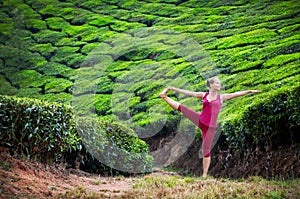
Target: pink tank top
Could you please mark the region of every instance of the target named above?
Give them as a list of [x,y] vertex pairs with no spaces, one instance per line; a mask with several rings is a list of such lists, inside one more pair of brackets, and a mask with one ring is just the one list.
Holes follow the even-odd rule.
[[220,111],[222,105],[220,97],[220,94],[217,95],[217,99],[210,102],[207,99],[207,95],[210,93],[206,93],[203,98],[202,103],[202,111],[200,115],[200,122],[207,126],[216,128],[218,115]]

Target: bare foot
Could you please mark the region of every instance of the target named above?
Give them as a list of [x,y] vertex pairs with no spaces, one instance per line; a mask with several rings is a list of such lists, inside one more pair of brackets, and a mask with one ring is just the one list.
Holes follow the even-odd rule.
[[169,88],[165,88],[159,95],[162,99],[163,98],[167,97],[167,93],[169,90]]

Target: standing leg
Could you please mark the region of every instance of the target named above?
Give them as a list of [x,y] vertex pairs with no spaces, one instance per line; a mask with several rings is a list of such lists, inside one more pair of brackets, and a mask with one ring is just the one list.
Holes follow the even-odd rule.
[[207,176],[208,171],[211,161],[211,157],[203,157],[203,177],[206,178]]
[[208,170],[211,162],[210,152],[212,143],[214,138],[215,130],[217,129],[209,127],[208,127],[204,125],[201,125],[202,135],[202,145],[203,163],[203,177],[207,177]]

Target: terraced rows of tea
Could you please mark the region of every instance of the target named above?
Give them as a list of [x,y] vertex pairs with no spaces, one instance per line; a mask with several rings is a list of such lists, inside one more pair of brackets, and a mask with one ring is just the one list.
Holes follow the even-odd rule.
[[[219,121],[225,123],[224,128],[229,133],[241,131],[231,129],[243,127],[245,132],[251,128],[259,134],[263,131],[281,131],[283,127],[276,125],[279,121],[285,120],[290,130],[299,125],[298,98],[287,93],[299,92],[300,34],[300,4],[298,0],[290,1],[245,1],[159,0],[128,1],[104,0],[100,1],[90,0],[77,0],[73,1],[63,0],[5,0],[0,2],[0,32],[1,44],[0,52],[0,94],[36,98],[52,101],[65,102],[73,105],[79,115],[94,114],[105,118],[123,120],[137,130],[141,127],[150,126],[152,131],[165,125],[168,132],[178,124],[180,115],[175,112],[158,97],[158,93],[167,85],[198,91],[207,91],[204,80],[217,74],[222,81],[224,92],[232,92],[249,89],[259,89],[265,91],[260,94],[245,97],[225,103]],[[199,101],[171,93],[172,98],[199,110]],[[262,119],[257,119],[258,113]]]

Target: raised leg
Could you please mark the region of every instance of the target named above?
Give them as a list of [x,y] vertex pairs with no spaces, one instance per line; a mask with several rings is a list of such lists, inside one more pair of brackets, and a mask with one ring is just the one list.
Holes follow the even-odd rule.
[[165,88],[159,95],[160,97],[164,99],[164,101],[166,101],[173,109],[178,110],[180,103],[175,101],[176,100],[170,99],[172,98],[167,97],[167,93],[169,90],[169,88]]

